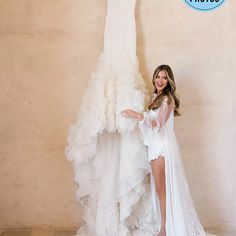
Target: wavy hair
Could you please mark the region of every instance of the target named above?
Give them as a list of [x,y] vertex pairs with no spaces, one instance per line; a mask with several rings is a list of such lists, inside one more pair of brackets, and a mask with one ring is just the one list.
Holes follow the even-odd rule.
[[[175,116],[179,116],[183,114],[179,112],[180,102],[179,96],[176,92],[176,86],[174,76],[172,70],[169,65],[159,65],[155,70],[153,74],[153,76],[152,83],[154,87],[154,91],[153,92],[154,98],[152,102],[148,107],[149,110],[153,109],[153,110],[159,108],[163,100],[163,98],[165,95],[169,97],[168,102],[170,103],[172,99],[170,98],[173,98],[175,104],[174,113]],[[168,82],[167,86],[165,87],[160,95],[158,95],[157,90],[155,83],[157,76],[160,71],[165,71],[167,76]]]

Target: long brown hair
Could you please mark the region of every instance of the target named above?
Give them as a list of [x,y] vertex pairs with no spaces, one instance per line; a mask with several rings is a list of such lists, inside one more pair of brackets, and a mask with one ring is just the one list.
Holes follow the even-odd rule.
[[[148,107],[149,110],[159,108],[165,95],[169,97],[168,101],[171,102],[171,100],[174,100],[175,106],[174,110],[174,114],[175,116],[179,116],[183,114],[179,112],[180,101],[179,96],[176,92],[176,86],[174,76],[172,70],[169,65],[159,65],[155,70],[153,74],[152,85],[153,83],[154,88],[153,95],[155,96],[152,102]],[[167,86],[165,87],[160,95],[157,95],[157,89],[155,83],[156,78],[157,76],[160,71],[165,71],[167,76],[168,82]]]

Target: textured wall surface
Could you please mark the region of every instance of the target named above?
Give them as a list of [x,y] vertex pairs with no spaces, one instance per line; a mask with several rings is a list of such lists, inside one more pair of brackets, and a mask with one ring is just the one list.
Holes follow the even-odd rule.
[[[43,227],[77,227],[81,221],[81,208],[77,206],[75,199],[75,187],[72,165],[65,159],[64,152],[69,125],[75,121],[82,93],[93,70],[103,45],[103,34],[106,10],[106,0],[44,0],[40,1],[24,0],[0,0],[0,81],[1,91],[0,96],[1,120],[0,133],[0,228]],[[221,8],[211,12],[198,12],[191,9],[182,1],[138,0],[136,9],[137,29],[137,52],[140,63],[140,69],[151,93],[151,75],[156,66],[164,63],[170,65],[174,71],[178,91],[181,97],[183,116],[176,119],[175,127],[182,153],[189,184],[195,205],[203,225],[210,228],[236,228],[236,205],[234,198],[236,192],[235,125],[236,112],[235,99],[235,53],[236,15],[232,13],[236,7],[235,1],[228,0]]]

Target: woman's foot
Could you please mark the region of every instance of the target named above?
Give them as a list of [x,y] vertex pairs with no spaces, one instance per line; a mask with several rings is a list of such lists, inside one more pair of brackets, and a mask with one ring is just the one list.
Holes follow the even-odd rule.
[[166,230],[165,229],[161,229],[157,236],[166,236]]

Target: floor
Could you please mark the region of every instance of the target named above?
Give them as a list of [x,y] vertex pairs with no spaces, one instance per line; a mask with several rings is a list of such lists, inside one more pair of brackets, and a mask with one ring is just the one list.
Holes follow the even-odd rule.
[[8,231],[0,231],[0,236],[74,236],[76,232],[74,231],[62,231],[46,230],[42,230],[24,231],[16,231],[10,230]]
[[[24,231],[16,231],[10,230],[8,231],[0,231],[0,236],[73,236],[75,235],[75,231],[62,231],[56,230],[58,231],[48,230],[42,230]],[[213,233],[217,233],[218,236],[236,236],[236,231],[226,231],[224,232],[215,232]]]

